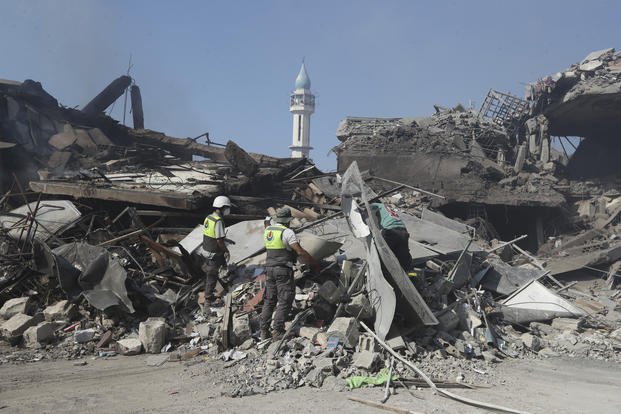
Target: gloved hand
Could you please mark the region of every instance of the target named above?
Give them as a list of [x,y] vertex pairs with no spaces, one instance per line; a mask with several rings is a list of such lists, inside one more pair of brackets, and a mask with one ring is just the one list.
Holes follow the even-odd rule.
[[230,252],[226,252],[224,253],[224,257],[225,263],[229,264],[228,263],[230,259]]

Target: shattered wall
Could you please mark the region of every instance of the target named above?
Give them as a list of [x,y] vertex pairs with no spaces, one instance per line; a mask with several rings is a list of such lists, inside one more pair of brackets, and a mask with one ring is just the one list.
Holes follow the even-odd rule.
[[474,111],[457,109],[443,111],[431,117],[415,119],[399,118],[347,118],[341,122],[336,135],[343,142],[333,150],[338,154],[338,170],[343,171],[354,161],[358,162],[361,170],[370,170],[372,175],[395,180],[441,194],[447,198],[446,203],[457,202],[476,202],[486,204],[519,206],[523,205],[555,207],[563,202],[563,198],[543,181],[534,191],[525,185],[531,176],[524,178],[519,182],[505,181],[511,166],[504,161],[512,152],[510,139],[503,128],[492,122],[481,120]]

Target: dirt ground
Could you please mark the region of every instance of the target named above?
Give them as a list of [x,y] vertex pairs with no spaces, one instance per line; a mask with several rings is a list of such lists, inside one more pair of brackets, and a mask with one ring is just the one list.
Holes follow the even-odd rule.
[[[193,413],[264,413],[285,412],[308,413],[377,413],[382,411],[347,400],[350,395],[379,402],[384,390],[379,387],[340,392],[328,387],[320,389],[305,387],[299,389],[241,398],[230,398],[220,394],[227,388],[217,380],[223,369],[223,362],[198,360],[188,364],[168,362],[159,367],[146,366],[147,355],[131,357],[119,356],[107,359],[84,359],[86,365],[76,365],[76,361],[43,361],[19,365],[7,364],[0,366],[0,413],[118,412]],[[621,413],[621,366],[606,362],[576,359],[553,358],[544,360],[511,360],[494,366],[495,386],[473,390],[459,389],[452,391],[467,397],[535,413]],[[397,395],[392,396],[386,404],[422,413],[479,413],[488,411],[466,405],[435,395],[428,389],[414,390],[415,398],[403,389],[397,389]]]

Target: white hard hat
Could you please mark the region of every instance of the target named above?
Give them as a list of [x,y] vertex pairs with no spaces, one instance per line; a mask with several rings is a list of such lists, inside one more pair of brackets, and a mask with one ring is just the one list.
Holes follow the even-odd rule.
[[217,208],[221,208],[225,206],[231,206],[231,203],[229,198],[225,196],[218,196],[214,199],[213,203],[213,207]]

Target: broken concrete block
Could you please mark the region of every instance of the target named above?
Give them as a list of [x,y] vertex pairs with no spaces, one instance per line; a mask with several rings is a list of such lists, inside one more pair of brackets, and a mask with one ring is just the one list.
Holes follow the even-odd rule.
[[351,300],[345,307],[345,311],[350,315],[363,320],[372,318],[374,315],[374,311],[371,305],[367,295],[360,294],[351,298]]
[[379,351],[379,346],[371,335],[364,333],[359,336],[358,343],[356,351],[359,352],[366,351],[375,352]]
[[4,337],[8,339],[21,336],[25,330],[34,325],[41,322],[42,316],[38,318],[20,313],[14,315],[8,320],[1,325],[0,331]]
[[318,328],[302,326],[299,331],[299,336],[305,338],[306,338],[312,341],[314,340],[318,332],[319,334],[319,330]]
[[377,366],[380,360],[380,355],[376,352],[367,351],[358,352],[354,353],[353,358],[353,365],[358,368],[364,369],[368,371],[373,371]]
[[249,316],[248,314],[244,314],[237,316],[233,317],[232,322],[231,341],[233,345],[239,345],[248,339],[251,335],[251,330]]
[[572,331],[576,331],[579,329],[580,321],[579,319],[565,318],[555,318],[551,324],[552,328],[562,331],[566,331],[567,330]]
[[20,297],[7,300],[0,309],[0,317],[6,319],[10,319],[15,315],[19,313],[24,314],[30,314],[32,307],[32,301],[30,297]]
[[78,343],[86,343],[92,340],[96,334],[96,330],[92,328],[81,330],[76,330],[74,334],[74,341]]
[[352,348],[356,346],[358,342],[359,332],[357,324],[356,319],[352,318],[342,317],[337,317],[331,325],[327,332],[328,336],[337,336],[343,344],[347,347]]
[[142,343],[139,338],[131,337],[133,338],[125,338],[117,341],[116,346],[117,351],[119,354],[127,356],[140,354],[142,349]]
[[315,368],[326,373],[333,373],[333,363],[332,358],[328,357],[318,357],[313,360],[313,364]]
[[195,326],[194,329],[199,335],[202,339],[206,339],[209,338],[210,334],[212,331],[212,325],[209,323],[202,323]]
[[318,345],[324,348],[326,347],[328,343],[329,335],[325,332],[318,332],[315,336],[314,342]]
[[319,296],[325,299],[327,302],[335,305],[339,303],[344,294],[346,293],[344,287],[338,286],[333,282],[329,280],[322,284],[318,292]]
[[62,300],[58,302],[45,308],[43,312],[46,321],[54,321],[59,320],[72,321],[77,315],[77,309],[75,305],[70,303],[66,300]]
[[323,385],[323,382],[328,375],[328,374],[319,369],[314,368],[305,376],[304,382],[309,386],[319,388]]
[[254,346],[256,342],[253,338],[249,338],[240,345],[238,347],[239,350],[244,351],[249,350],[254,347]]
[[149,317],[146,321],[139,323],[139,339],[146,352],[156,354],[161,352],[161,350],[165,343],[166,337],[166,326],[164,318]]
[[454,309],[450,309],[441,315],[437,317],[439,324],[437,328],[447,332],[454,330],[459,324],[460,322],[460,317]]
[[406,344],[402,336],[400,335],[396,335],[388,339],[388,338],[385,340],[386,344],[394,350],[398,351],[406,348]]
[[537,337],[529,333],[523,333],[520,338],[525,346],[535,352],[538,352],[541,348],[541,340]]
[[559,353],[556,352],[549,348],[542,348],[538,353],[539,356],[544,358],[557,357],[559,356]]
[[52,342],[55,338],[55,333],[56,325],[52,323],[48,322],[42,322],[35,326],[32,326],[25,330],[23,334],[25,344],[28,347],[34,348]]

